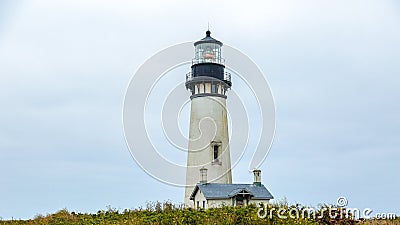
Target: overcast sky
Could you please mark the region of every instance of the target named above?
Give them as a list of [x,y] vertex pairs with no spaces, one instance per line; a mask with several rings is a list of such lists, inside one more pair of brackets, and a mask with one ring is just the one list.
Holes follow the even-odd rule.
[[[63,208],[84,212],[95,212],[109,205],[121,209],[145,206],[146,201],[171,200],[176,203],[183,202],[184,189],[161,183],[150,177],[133,161],[125,143],[122,125],[122,114],[124,94],[129,81],[142,63],[160,50],[171,45],[202,38],[209,22],[213,36],[247,54],[263,71],[274,94],[276,107],[276,136],[270,153],[262,166],[262,180],[277,200],[287,197],[289,202],[305,204],[334,203],[339,196],[347,197],[350,207],[371,208],[376,212],[393,212],[400,214],[399,148],[400,138],[400,3],[394,0],[358,1],[299,0],[294,1],[141,1],[26,1],[2,0],[0,7],[0,218],[30,218],[38,214],[52,213]],[[252,182],[252,175],[247,172],[248,163],[240,163],[233,171],[234,182]]]

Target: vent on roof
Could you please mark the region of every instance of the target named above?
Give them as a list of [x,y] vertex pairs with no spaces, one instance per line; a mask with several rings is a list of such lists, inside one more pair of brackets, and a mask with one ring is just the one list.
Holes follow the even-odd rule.
[[254,176],[254,180],[253,184],[257,186],[261,186],[261,170],[253,170]]
[[204,168],[204,167],[200,169],[200,183],[205,184],[207,183],[207,168]]

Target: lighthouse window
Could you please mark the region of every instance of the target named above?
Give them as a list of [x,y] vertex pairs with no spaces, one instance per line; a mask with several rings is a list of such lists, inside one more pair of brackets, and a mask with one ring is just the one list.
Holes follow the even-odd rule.
[[212,84],[211,89],[211,93],[217,93],[217,85],[216,84]]
[[213,150],[213,157],[214,161],[217,161],[218,159],[218,154],[219,146],[218,145],[214,145],[213,148],[214,152]]

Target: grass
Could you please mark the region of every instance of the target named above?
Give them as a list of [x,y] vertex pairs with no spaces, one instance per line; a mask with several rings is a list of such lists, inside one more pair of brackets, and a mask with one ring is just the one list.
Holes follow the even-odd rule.
[[205,210],[200,210],[186,209],[181,206],[176,206],[169,202],[160,203],[159,201],[154,203],[148,203],[145,209],[141,208],[137,209],[119,211],[110,207],[106,210],[102,210],[92,214],[71,212],[65,209],[59,211],[45,216],[39,215],[32,219],[28,220],[16,220],[0,221],[0,225],[15,225],[19,224],[28,225],[63,225],[67,225],[112,224],[121,225],[130,224],[134,225],[139,224],[155,224],[159,225],[168,224],[180,224],[184,225],[189,224],[203,224],[207,225],[222,224],[264,224],[268,225],[277,224],[299,224],[303,225],[336,224],[366,224],[364,225],[381,224],[400,224],[400,218],[388,220],[354,220],[351,215],[341,217],[332,218],[320,209],[327,205],[322,205],[313,218],[312,214],[305,214],[305,217],[295,218],[290,218],[289,211],[292,210],[292,216],[294,211],[298,210],[300,212],[306,208],[298,204],[289,206],[287,203],[283,202],[268,205],[268,213],[273,208],[283,208],[286,212],[279,214],[288,218],[282,218],[278,217],[277,210],[273,211],[264,218],[259,218],[258,213],[262,215],[264,211],[254,205],[250,205],[245,207],[231,207],[227,206]]

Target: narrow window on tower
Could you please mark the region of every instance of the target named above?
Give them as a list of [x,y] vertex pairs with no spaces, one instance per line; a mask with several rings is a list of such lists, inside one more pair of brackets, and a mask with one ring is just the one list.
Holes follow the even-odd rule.
[[213,148],[213,157],[214,161],[218,161],[218,154],[219,146],[218,145],[214,145]]
[[221,153],[221,147],[222,143],[219,141],[212,141],[210,147],[212,148],[210,149],[211,155],[210,153],[211,157],[210,156],[212,164],[213,165],[222,165],[222,161],[220,161]]

